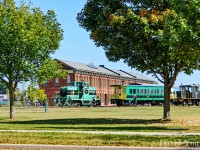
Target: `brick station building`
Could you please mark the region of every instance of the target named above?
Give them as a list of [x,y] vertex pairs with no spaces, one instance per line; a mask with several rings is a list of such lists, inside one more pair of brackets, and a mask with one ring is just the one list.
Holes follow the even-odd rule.
[[96,87],[96,92],[98,97],[99,96],[101,100],[101,105],[110,105],[110,98],[113,91],[113,88],[109,86],[111,85],[122,84],[127,85],[133,83],[143,83],[154,84],[155,82],[146,76],[142,74],[135,73],[122,70],[116,70],[108,68],[107,67],[103,65],[95,66],[92,64],[87,64],[68,61],[56,59],[56,61],[60,63],[63,67],[63,69],[67,69],[68,75],[66,79],[53,79],[40,86],[43,90],[44,89],[47,96],[50,107],[55,105],[55,101],[54,100],[59,97],[59,91],[61,86],[67,86],[68,82],[79,81],[84,81],[89,82],[90,87],[91,86]]

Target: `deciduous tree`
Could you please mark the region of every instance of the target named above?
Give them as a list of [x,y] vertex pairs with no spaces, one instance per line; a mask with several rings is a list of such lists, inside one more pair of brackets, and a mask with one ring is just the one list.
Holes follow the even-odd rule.
[[43,102],[47,100],[47,99],[44,89],[42,89],[36,86],[36,84],[32,83],[28,86],[27,95],[28,93],[28,99],[32,101],[33,103],[36,99],[37,100],[42,103],[45,103]]
[[[39,8],[32,8],[24,3],[22,3],[17,7],[13,0],[2,0],[0,3],[0,67],[0,81],[4,83],[9,90],[10,100],[10,118],[14,118],[14,92],[18,84],[23,81],[38,80],[40,81],[49,79],[55,75],[50,75],[51,71],[49,72],[46,70],[53,68],[46,68],[45,73],[41,78],[39,75],[41,71],[41,67],[47,66],[49,61],[52,61],[50,55],[54,53],[59,47],[59,43],[63,38],[63,31],[60,26],[56,18],[56,14],[52,10],[48,10],[47,13],[43,13]],[[63,73],[61,70],[62,74],[55,74],[63,76],[67,72]],[[59,69],[58,65],[56,65],[57,67]]]
[[130,0],[88,0],[84,7],[78,15],[77,19],[81,27],[87,30],[86,31],[90,32],[90,38],[94,41],[97,46],[102,46],[108,59],[115,62],[121,59],[130,66],[140,71],[149,73],[154,75],[158,80],[164,84],[164,91],[165,95],[164,100],[164,111],[163,119],[170,119],[170,91],[180,71],[190,75],[195,69],[200,69],[200,18],[199,20],[200,12],[200,5],[199,0]]

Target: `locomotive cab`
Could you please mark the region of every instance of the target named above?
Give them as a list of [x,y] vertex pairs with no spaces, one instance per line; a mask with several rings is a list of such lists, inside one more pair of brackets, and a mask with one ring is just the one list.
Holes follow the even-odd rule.
[[126,86],[122,85],[111,85],[111,87],[114,87],[114,91],[112,95],[111,96],[111,104],[116,104],[117,106],[121,106],[125,105],[126,101],[127,103],[126,96]]
[[181,103],[183,105],[199,105],[200,101],[200,90],[199,85],[194,84],[192,85],[183,85],[179,86],[179,91],[176,92],[177,96],[177,97],[176,101],[178,105],[179,104]]

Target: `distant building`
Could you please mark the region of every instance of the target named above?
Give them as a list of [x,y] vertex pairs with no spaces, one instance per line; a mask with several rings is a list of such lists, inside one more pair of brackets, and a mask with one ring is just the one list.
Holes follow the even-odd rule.
[[6,94],[0,94],[0,106],[7,104],[9,101],[7,98],[8,98]]
[[0,100],[7,99],[7,94],[0,94]]
[[155,82],[156,81],[150,79],[146,76],[142,74],[135,73],[129,72],[122,70],[117,70],[111,69],[102,65],[96,66],[91,63],[92,64],[87,64],[68,61],[56,59],[56,61],[60,63],[63,67],[65,69],[68,71],[68,75],[66,79],[53,79],[40,86],[41,88],[45,89],[45,92],[47,96],[50,107],[51,106],[55,105],[55,99],[59,97],[59,90],[61,86],[66,86],[68,82],[79,81],[88,81],[90,86],[96,87],[97,91],[96,92],[99,97],[100,97],[102,106],[103,105],[109,105],[110,103],[110,97],[113,91],[113,88],[109,86],[111,85],[120,84],[129,85],[127,84],[138,83],[143,83],[154,84]]

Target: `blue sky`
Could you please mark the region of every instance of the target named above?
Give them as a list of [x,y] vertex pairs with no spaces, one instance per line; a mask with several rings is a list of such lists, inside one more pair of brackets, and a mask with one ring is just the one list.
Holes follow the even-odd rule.
[[[114,63],[115,62],[109,62],[106,57],[102,48],[98,47],[95,46],[93,41],[89,38],[89,33],[86,32],[83,28],[79,27],[79,25],[76,19],[76,16],[78,12],[80,12],[86,2],[86,0],[31,0],[31,1],[34,7],[39,7],[45,14],[48,9],[54,10],[57,16],[58,21],[61,25],[61,26],[64,31],[64,40],[62,40],[60,44],[60,48],[51,56],[54,58],[83,63],[87,64],[92,63],[97,66],[100,65],[105,65],[105,66],[110,68],[119,70],[120,69],[127,71],[131,71],[131,68],[129,67],[122,61]],[[174,86],[178,86],[182,83],[183,84],[199,84],[200,82],[199,77],[200,79],[200,73],[199,71],[195,71],[191,76],[186,75],[182,73],[180,73]],[[18,3],[22,0],[15,0],[16,4],[20,4]],[[147,76],[157,81],[157,80],[150,75]],[[24,0],[24,2],[29,2],[30,0]]]

